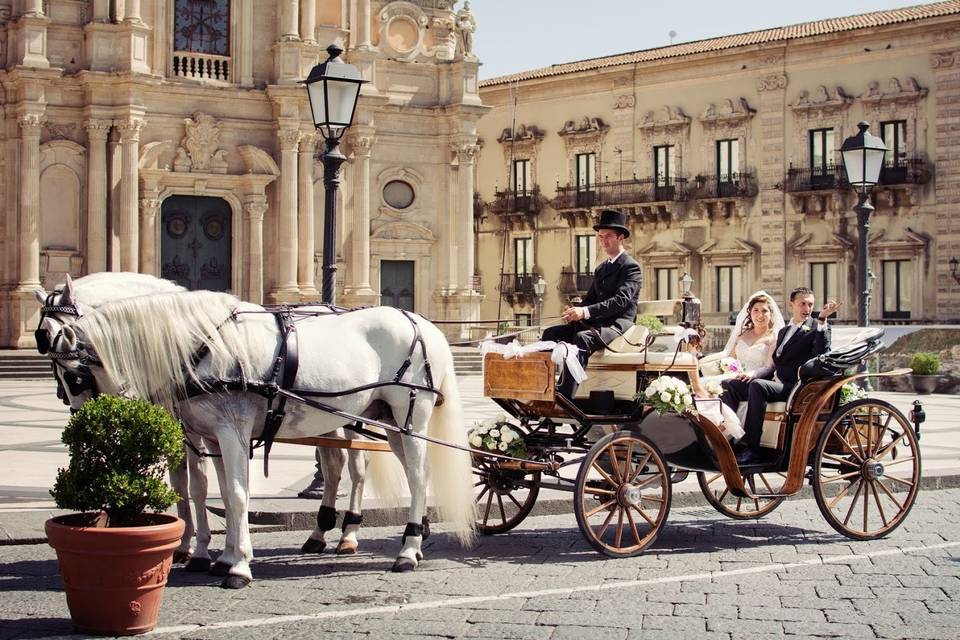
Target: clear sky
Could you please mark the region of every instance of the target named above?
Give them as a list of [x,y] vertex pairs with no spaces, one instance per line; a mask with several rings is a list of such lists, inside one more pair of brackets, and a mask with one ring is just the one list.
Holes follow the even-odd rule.
[[722,0],[471,0],[471,8],[477,20],[477,30],[474,36],[474,49],[483,64],[480,69],[481,79],[573,61],[669,45],[671,41],[670,31],[676,32],[673,44],[823,19],[928,3],[908,0]]

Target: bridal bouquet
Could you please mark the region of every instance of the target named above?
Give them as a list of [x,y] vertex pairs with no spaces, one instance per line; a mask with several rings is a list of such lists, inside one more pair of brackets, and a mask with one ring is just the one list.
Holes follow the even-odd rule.
[[854,382],[849,382],[841,386],[839,404],[841,405],[868,397],[867,391],[858,384]]
[[670,376],[661,376],[650,383],[642,393],[638,393],[634,399],[639,402],[644,402],[650,405],[661,415],[670,412],[679,414],[684,413],[696,414],[692,391],[688,385],[678,378]]
[[468,432],[469,445],[475,449],[521,458],[526,457],[526,447],[520,433],[511,426],[504,416],[496,419],[491,419],[478,424]]
[[736,374],[743,372],[743,368],[740,362],[735,358],[729,356],[720,359],[719,363],[719,367],[722,373],[727,374],[729,373]]

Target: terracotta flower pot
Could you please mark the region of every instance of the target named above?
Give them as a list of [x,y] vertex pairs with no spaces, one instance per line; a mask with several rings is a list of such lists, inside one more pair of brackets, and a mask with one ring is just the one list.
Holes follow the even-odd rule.
[[147,514],[142,516],[143,526],[106,528],[91,526],[90,514],[71,514],[48,519],[45,524],[49,544],[57,551],[59,571],[64,581],[68,607],[77,632],[104,635],[129,635],[147,632],[156,626],[163,591],[171,567],[173,551],[177,548],[184,530],[184,522],[177,517],[164,514]]

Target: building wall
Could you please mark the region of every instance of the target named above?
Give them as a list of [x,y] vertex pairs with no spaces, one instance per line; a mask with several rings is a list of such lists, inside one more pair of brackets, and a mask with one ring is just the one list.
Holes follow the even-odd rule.
[[[709,323],[726,323],[728,313],[718,308],[717,267],[740,267],[739,291],[729,305],[737,310],[751,292],[762,288],[782,300],[793,287],[810,285],[810,263],[833,263],[837,285],[831,295],[844,303],[839,319],[855,321],[858,303],[856,280],[857,223],[852,190],[833,186],[799,189],[797,170],[810,168],[809,130],[827,128],[834,130],[830,159],[841,165],[839,147],[864,119],[878,136],[881,121],[906,120],[906,159],[922,161],[920,177],[905,180],[890,173],[892,183],[876,188],[870,234],[870,269],[877,275],[870,307],[871,321],[886,321],[882,300],[884,260],[905,260],[903,293],[910,296],[909,313],[897,321],[946,322],[959,320],[960,282],[949,275],[948,260],[960,254],[958,172],[954,151],[960,35],[960,14],[768,43],[537,77],[536,72],[512,82],[488,81],[481,89],[482,100],[493,109],[479,123],[482,150],[478,162],[478,265],[485,295],[482,316],[508,318],[535,313],[535,296],[497,292],[505,246],[505,273],[512,273],[514,238],[535,235],[535,271],[547,281],[543,313],[548,324],[577,293],[567,272],[575,265],[575,235],[589,233],[599,210],[607,206],[628,212],[632,231],[627,248],[645,266],[642,299],[656,299],[654,271],[657,267],[691,273]],[[696,176],[716,176],[716,140],[739,140],[739,171],[751,175],[753,187],[742,194],[696,192]],[[653,146],[674,144],[677,176],[686,179],[686,197],[670,198],[643,185],[654,175]],[[509,158],[528,159],[543,202],[524,213],[502,192],[511,185]],[[574,154],[590,151],[597,152],[596,201],[568,202],[575,179]],[[631,198],[631,188],[647,195]]]
[[[472,197],[477,120],[485,111],[478,97],[476,56],[463,40],[477,26],[468,10],[454,11],[455,0],[284,0],[276,2],[229,0],[229,49],[224,57],[174,50],[175,0],[43,0],[0,1],[0,81],[4,90],[0,148],[0,347],[30,347],[38,311],[32,292],[37,286],[54,287],[68,273],[75,277],[106,269],[164,274],[162,217],[166,200],[174,196],[213,196],[228,202],[232,218],[230,291],[253,302],[299,302],[319,299],[324,196],[323,171],[303,80],[313,66],[327,58],[326,46],[337,42],[370,83],[363,87],[354,125],[340,145],[346,156],[336,209],[339,304],[377,304],[380,299],[379,267],[381,259],[415,259],[415,310],[431,317],[456,320],[478,316],[481,295],[473,289]],[[388,207],[381,192],[390,179],[408,182],[416,192],[413,204],[401,210]]]

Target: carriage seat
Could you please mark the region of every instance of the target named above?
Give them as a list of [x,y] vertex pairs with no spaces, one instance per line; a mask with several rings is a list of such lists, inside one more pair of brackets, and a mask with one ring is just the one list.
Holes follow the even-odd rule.
[[646,327],[639,325],[633,325],[623,335],[616,338],[604,349],[593,353],[588,362],[588,367],[607,367],[613,365],[645,366],[661,370],[672,365],[679,368],[686,368],[697,365],[695,355],[682,350],[674,357],[676,346],[671,333],[658,334],[649,346],[645,348],[649,333]]

